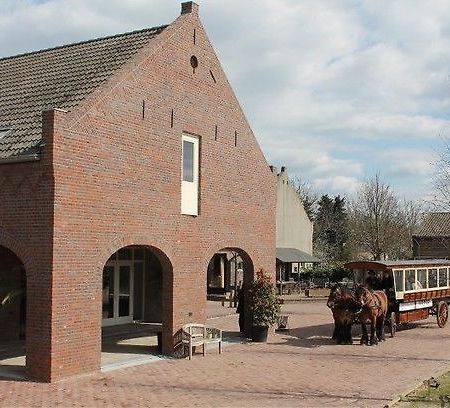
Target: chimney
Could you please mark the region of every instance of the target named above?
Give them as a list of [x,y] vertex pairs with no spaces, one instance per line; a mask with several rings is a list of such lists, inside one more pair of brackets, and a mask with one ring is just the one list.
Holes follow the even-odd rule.
[[181,5],[181,14],[187,14],[191,13],[197,15],[198,15],[199,5],[192,1],[188,1],[190,2],[183,2]]

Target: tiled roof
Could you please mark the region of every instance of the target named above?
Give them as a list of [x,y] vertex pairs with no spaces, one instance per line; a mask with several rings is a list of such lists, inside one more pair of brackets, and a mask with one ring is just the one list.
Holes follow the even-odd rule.
[[298,263],[296,262],[305,263],[317,263],[322,261],[315,257],[295,248],[286,248],[276,247],[276,258],[285,263],[287,262],[291,262]]
[[414,235],[422,237],[450,237],[450,212],[440,212],[436,213],[430,213],[425,216],[423,221]]
[[0,129],[10,128],[13,130],[0,139],[0,159],[35,152],[41,140],[42,111],[53,108],[69,110],[78,104],[118,70],[149,41],[163,31],[166,26],[151,28],[30,53],[11,57],[0,58]]

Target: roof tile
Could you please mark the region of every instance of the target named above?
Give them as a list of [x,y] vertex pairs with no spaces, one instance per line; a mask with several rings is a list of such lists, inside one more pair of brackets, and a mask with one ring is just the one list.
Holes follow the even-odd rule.
[[35,153],[41,141],[42,112],[48,109],[57,108],[69,110],[76,106],[112,75],[153,38],[162,32],[168,26],[161,26],[54,48],[0,59],[0,128],[12,128],[12,131],[0,140],[0,159],[27,153]]
[[414,235],[421,237],[450,237],[450,212],[438,212],[434,213],[430,213],[425,216],[423,221]]

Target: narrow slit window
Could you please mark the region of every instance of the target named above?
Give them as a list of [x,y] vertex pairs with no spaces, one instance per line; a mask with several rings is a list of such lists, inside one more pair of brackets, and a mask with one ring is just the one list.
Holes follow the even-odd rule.
[[194,143],[191,142],[184,139],[183,144],[183,181],[192,182],[194,181]]
[[181,214],[197,216],[198,215],[199,199],[199,154],[200,150],[199,145],[199,138],[194,136],[183,134],[182,137],[181,180]]

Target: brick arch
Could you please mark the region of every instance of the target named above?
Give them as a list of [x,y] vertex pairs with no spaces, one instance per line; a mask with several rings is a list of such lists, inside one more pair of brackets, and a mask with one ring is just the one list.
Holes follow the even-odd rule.
[[168,245],[164,242],[160,240],[156,240],[151,237],[144,235],[125,235],[117,238],[108,244],[103,251],[100,251],[100,255],[95,264],[96,269],[102,271],[107,261],[111,255],[123,248],[130,246],[141,246],[150,249],[158,258],[162,265],[164,270],[173,271],[172,262],[173,256],[170,251],[167,250]]
[[223,243],[220,245],[215,244],[211,246],[208,251],[203,262],[207,262],[203,269],[206,275],[209,261],[210,261],[216,252],[225,249],[235,250],[241,257],[244,263],[243,274],[243,281],[244,285],[243,298],[239,297],[239,302],[244,301],[244,325],[247,336],[251,336],[251,331],[253,316],[249,306],[248,297],[249,296],[248,289],[250,285],[254,280],[255,274],[255,266],[254,261],[251,255],[239,245],[227,243]]
[[238,253],[241,257],[243,261],[244,266],[243,271],[243,279],[244,283],[248,286],[254,280],[256,267],[253,258],[249,253],[241,247],[236,245],[228,244],[218,245],[216,244],[208,250],[207,254],[203,258],[201,271],[205,271],[205,275],[206,275],[209,263],[214,255],[221,250],[227,249],[232,250]]
[[243,247],[246,247],[238,244],[223,243],[222,245],[214,244],[209,247],[205,253],[203,257],[202,264],[202,270],[206,270],[210,261],[214,255],[221,250],[225,249],[229,249],[234,250],[239,253],[243,259],[243,261],[247,263],[251,263],[253,270],[255,267],[253,259],[250,251],[245,250]]
[[20,241],[16,239],[11,235],[4,230],[0,230],[0,246],[5,247],[16,255],[22,263],[25,269],[27,276],[33,272],[33,264],[31,255],[28,248],[24,245],[22,245]]
[[123,248],[130,246],[137,246],[145,248],[149,250],[157,257],[161,264],[162,270],[162,290],[166,301],[163,302],[162,313],[162,325],[163,323],[162,334],[163,338],[162,347],[163,354],[170,355],[173,350],[173,340],[172,338],[173,332],[173,265],[171,259],[174,259],[171,251],[167,250],[169,246],[166,242],[148,235],[142,234],[130,234],[117,237],[112,241],[101,251],[95,262],[95,266],[99,276],[102,276],[104,266],[111,255]]

